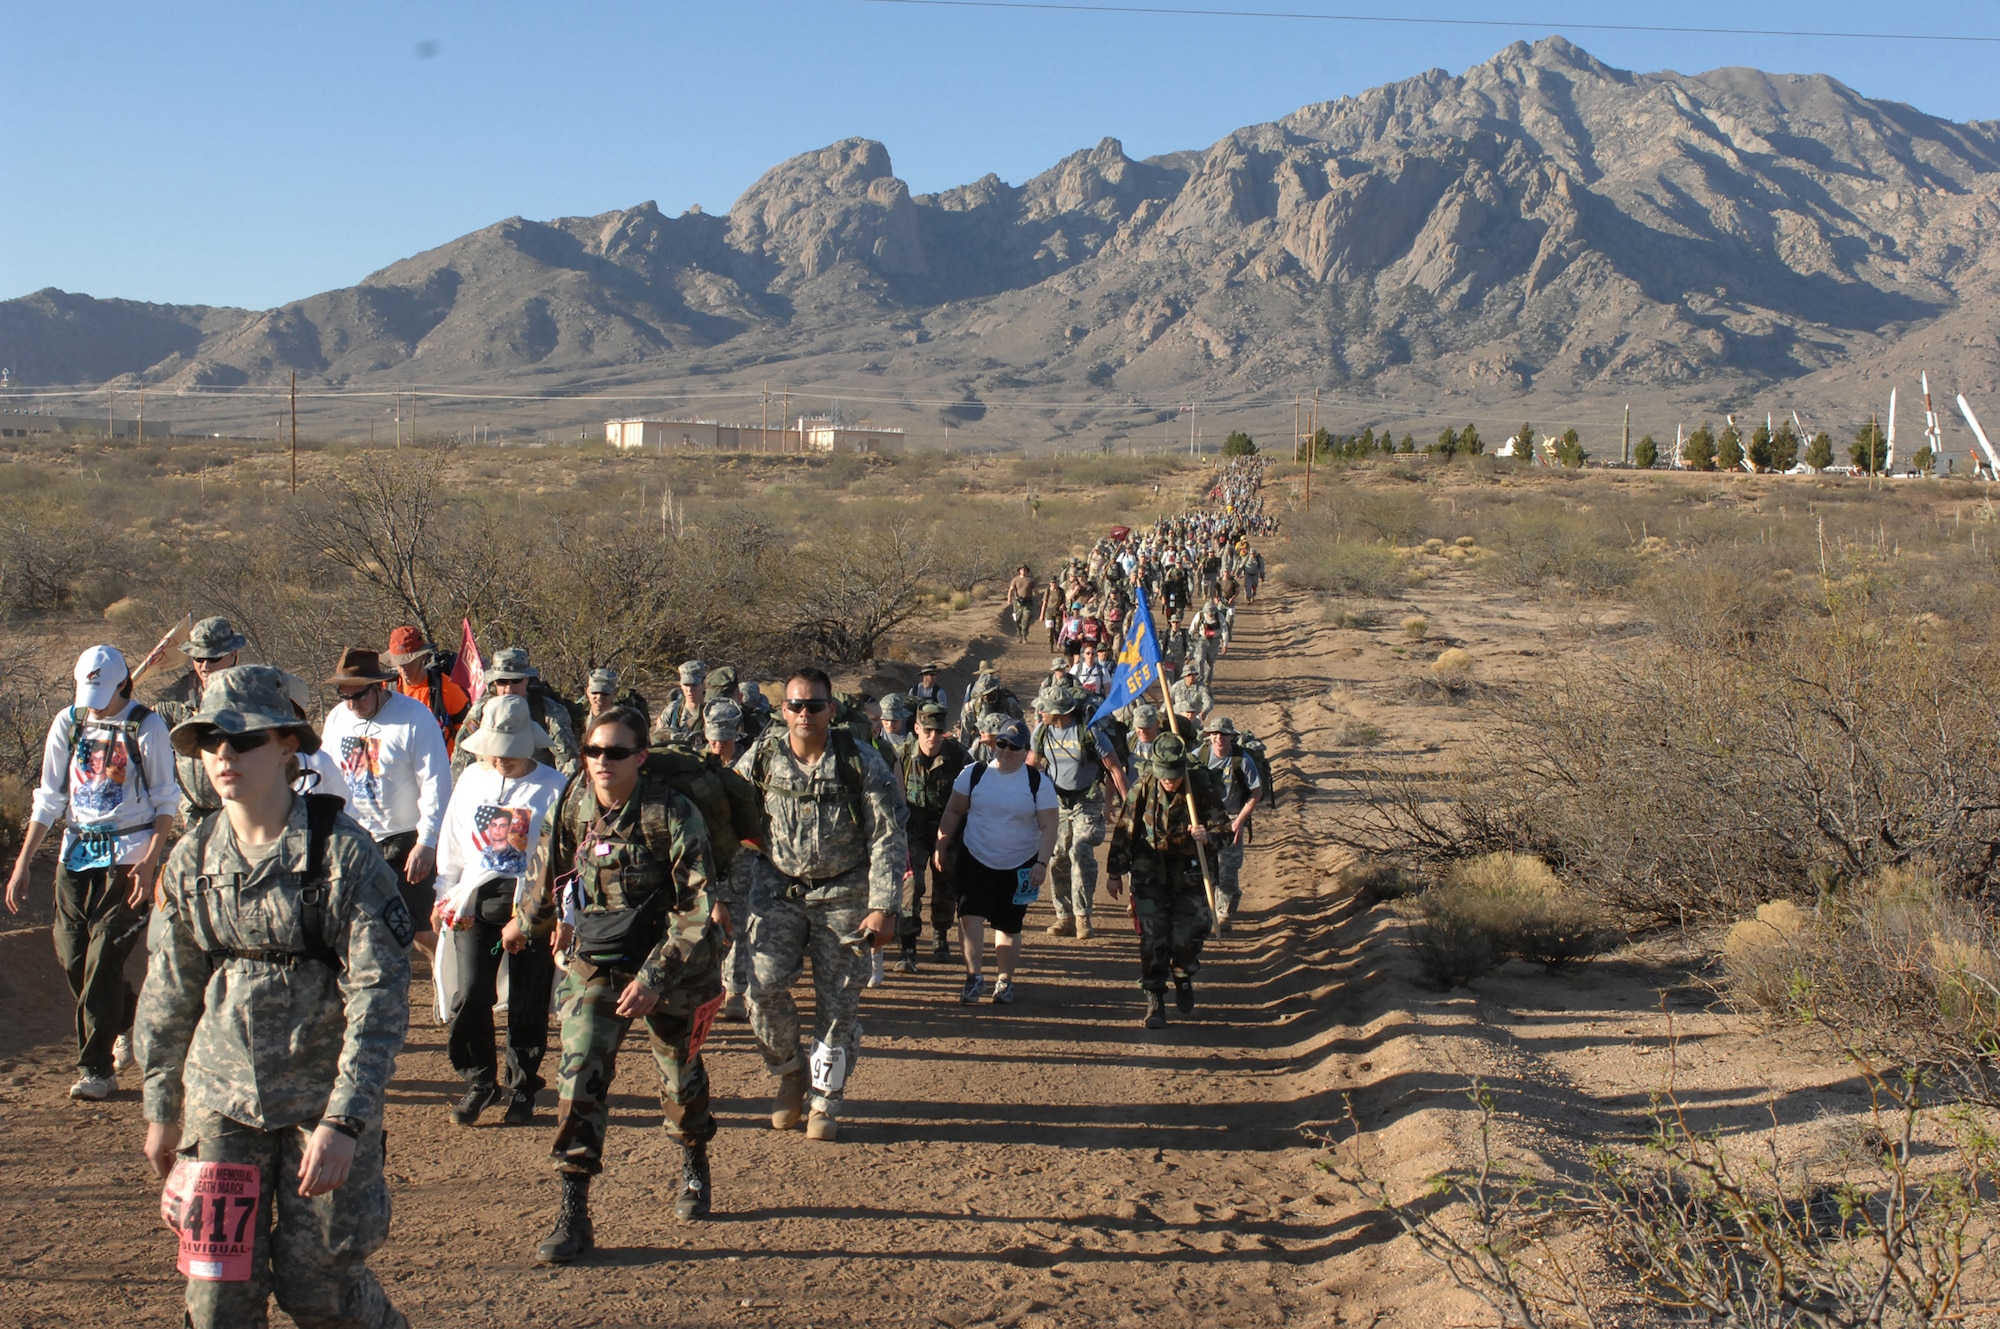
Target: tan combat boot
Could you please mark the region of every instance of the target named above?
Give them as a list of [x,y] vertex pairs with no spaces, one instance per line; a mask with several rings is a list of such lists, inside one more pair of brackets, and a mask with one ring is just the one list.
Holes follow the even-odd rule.
[[806,1073],[801,1067],[782,1076],[772,1105],[771,1124],[773,1129],[782,1131],[791,1129],[797,1125],[804,1113],[804,1104],[806,1089]]
[[833,1141],[837,1139],[838,1129],[837,1119],[822,1109],[814,1108],[807,1121],[806,1134],[809,1139],[820,1141]]
[[1075,921],[1067,916],[1058,916],[1057,920],[1046,928],[1046,934],[1053,936],[1075,936]]
[[1093,929],[1089,919],[1080,915],[1075,919],[1075,937],[1080,940],[1089,940],[1093,935]]

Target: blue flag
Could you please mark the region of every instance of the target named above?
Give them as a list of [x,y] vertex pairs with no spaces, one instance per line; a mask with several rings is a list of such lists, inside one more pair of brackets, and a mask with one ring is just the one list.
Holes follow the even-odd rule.
[[1116,660],[1116,668],[1105,700],[1091,717],[1090,724],[1093,728],[1117,710],[1141,700],[1161,679],[1161,658],[1157,638],[1143,588],[1135,590],[1136,601],[1125,643]]

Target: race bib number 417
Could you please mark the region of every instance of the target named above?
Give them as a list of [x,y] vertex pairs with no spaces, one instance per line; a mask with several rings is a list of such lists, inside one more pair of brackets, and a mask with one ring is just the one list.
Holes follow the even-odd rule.
[[250,1278],[260,1196],[260,1173],[256,1165],[181,1159],[174,1168],[162,1196],[162,1216],[179,1237],[178,1270],[188,1278],[206,1281],[246,1281]]

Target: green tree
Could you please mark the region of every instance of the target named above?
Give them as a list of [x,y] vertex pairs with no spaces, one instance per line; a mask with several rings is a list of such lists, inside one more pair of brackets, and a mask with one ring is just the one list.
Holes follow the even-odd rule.
[[1459,436],[1459,449],[1462,454],[1470,456],[1483,455],[1484,443],[1474,424],[1468,424]]
[[1780,473],[1789,472],[1798,464],[1800,441],[1790,421],[1781,422],[1771,440],[1769,470]]
[[1574,469],[1583,467],[1589,455],[1582,445],[1577,431],[1573,427],[1566,430],[1557,444],[1556,453],[1558,462],[1566,468]]
[[1755,469],[1760,472],[1772,470],[1774,458],[1773,444],[1774,436],[1767,424],[1756,426],[1747,450],[1747,457]]
[[1222,446],[1222,457],[1239,457],[1257,455],[1257,446],[1249,435],[1239,430],[1228,435]]
[[1700,471],[1712,471],[1716,469],[1716,449],[1715,438],[1708,424],[1704,422],[1700,427],[1687,436],[1682,451],[1684,464],[1689,469]]
[[1373,429],[1366,426],[1360,437],[1358,451],[1364,456],[1375,451],[1377,445]]
[[1524,422],[1517,434],[1513,436],[1513,456],[1518,459],[1533,459],[1536,439],[1531,423]]
[[1653,469],[1658,459],[1658,445],[1649,433],[1643,437],[1634,448],[1633,459],[1635,466],[1640,469]]
[[1416,450],[1413,435],[1406,432],[1397,449],[1400,454],[1413,454]]
[[1456,428],[1448,427],[1439,433],[1436,443],[1426,448],[1426,452],[1450,460],[1460,452],[1460,437]]
[[1822,471],[1831,466],[1834,460],[1834,448],[1833,441],[1828,433],[1821,431],[1815,435],[1805,449],[1803,460],[1808,467],[1815,471]]
[[1877,475],[1887,468],[1887,447],[1886,436],[1878,421],[1872,419],[1856,431],[1855,440],[1848,449],[1851,464],[1863,472]]
[[1744,451],[1740,432],[1731,421],[1716,441],[1715,462],[1718,469],[1732,471],[1740,469],[1744,458]]
[[1910,458],[1910,465],[1919,474],[1928,476],[1933,474],[1936,458],[1931,448],[1927,444]]

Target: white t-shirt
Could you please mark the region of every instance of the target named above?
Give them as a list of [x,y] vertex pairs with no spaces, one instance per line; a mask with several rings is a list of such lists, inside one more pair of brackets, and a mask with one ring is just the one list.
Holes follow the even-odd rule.
[[1046,771],[1040,774],[1039,790],[1032,793],[1029,769],[1025,764],[1012,774],[1003,774],[996,765],[988,763],[975,791],[971,786],[972,773],[981,767],[974,763],[961,770],[953,785],[955,793],[969,794],[970,802],[962,834],[964,846],[979,862],[993,869],[1012,869],[1035,857],[1040,841],[1039,811],[1057,807],[1056,790]]
[[547,816],[566,785],[566,778],[554,768],[538,762],[526,776],[506,777],[487,761],[477,760],[456,782],[447,808],[438,853],[438,892],[453,918],[468,913],[479,886],[496,879],[517,878],[516,899],[524,895],[528,869],[544,832]]

